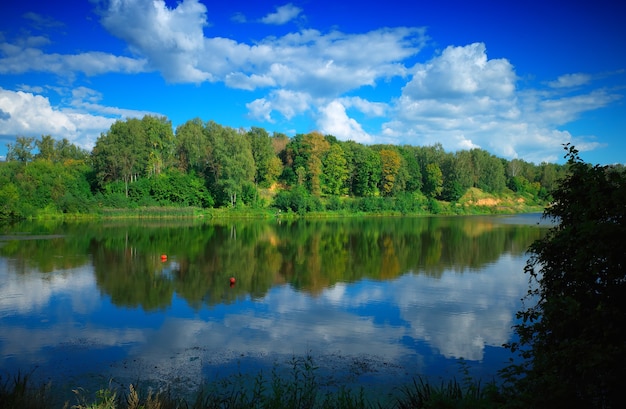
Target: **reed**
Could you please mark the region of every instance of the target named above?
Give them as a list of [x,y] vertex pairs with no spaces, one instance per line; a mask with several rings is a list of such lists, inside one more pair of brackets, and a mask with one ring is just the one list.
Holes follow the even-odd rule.
[[155,392],[149,388],[143,388],[139,383],[129,385],[127,389],[114,388],[111,384],[92,393],[80,387],[74,390],[74,402],[59,403],[52,399],[50,385],[37,386],[31,380],[29,375],[18,375],[0,383],[0,409],[50,409],[54,408],[73,409],[219,409],[277,409],[282,408],[307,409],[379,409],[464,408],[487,409],[508,407],[494,381],[483,385],[466,374],[462,384],[455,379],[435,385],[420,377],[414,379],[412,384],[398,387],[394,399],[371,400],[366,397],[363,388],[349,388],[342,385],[330,385],[317,377],[317,367],[310,356],[292,358],[288,371],[282,372],[275,366],[269,375],[263,372],[253,375],[240,373],[203,384],[198,390],[185,397],[175,396],[168,390]]

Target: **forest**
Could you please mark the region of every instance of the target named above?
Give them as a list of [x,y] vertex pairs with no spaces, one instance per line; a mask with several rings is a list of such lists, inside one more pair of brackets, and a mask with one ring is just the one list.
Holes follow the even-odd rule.
[[527,204],[541,206],[550,201],[550,192],[567,171],[565,166],[552,163],[533,164],[519,159],[508,160],[497,157],[482,149],[446,152],[441,145],[427,146],[364,145],[353,141],[341,141],[333,136],[314,132],[289,137],[281,133],[270,134],[264,128],[236,129],[196,118],[174,128],[166,117],[145,116],[115,121],[106,133],[100,134],[91,152],[80,148],[65,139],[56,140],[47,134],[37,138],[19,136],[8,147],[6,161],[0,163],[0,219],[34,218],[49,215],[73,215],[100,214],[107,209],[172,208],[216,209],[220,208],[265,209],[302,215],[311,212],[335,211],[354,212],[399,212],[403,214],[461,213],[467,210],[458,204],[479,192],[494,195],[512,195]]

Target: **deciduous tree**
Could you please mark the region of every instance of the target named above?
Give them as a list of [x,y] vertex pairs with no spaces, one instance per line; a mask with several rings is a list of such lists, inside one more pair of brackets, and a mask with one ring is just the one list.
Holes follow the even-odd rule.
[[592,166],[583,162],[574,146],[566,145],[569,173],[553,192],[554,203],[544,211],[544,216],[553,220],[555,224],[545,237],[532,244],[526,270],[533,282],[528,299],[530,305],[517,314],[523,321],[515,329],[520,338],[519,343],[510,345],[514,351],[520,350],[526,361],[515,389],[525,392],[525,406],[543,408],[571,407],[598,408],[617,408],[623,406],[623,382],[626,377],[626,261],[626,247],[622,244],[626,233],[626,174],[605,166]]

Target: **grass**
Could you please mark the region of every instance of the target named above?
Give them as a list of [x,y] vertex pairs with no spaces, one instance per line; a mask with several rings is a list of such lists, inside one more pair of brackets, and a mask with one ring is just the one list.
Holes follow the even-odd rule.
[[112,387],[112,383],[94,392],[79,388],[74,389],[74,402],[55,402],[50,384],[39,386],[32,383],[30,375],[17,375],[6,379],[0,378],[0,408],[7,409],[50,409],[54,408],[75,409],[209,409],[215,408],[232,409],[316,408],[325,409],[356,409],[375,408],[379,409],[462,408],[488,409],[506,407],[503,396],[494,382],[484,385],[470,377],[466,371],[462,384],[456,380],[442,381],[440,385],[434,385],[421,378],[414,379],[412,384],[398,387],[392,400],[370,400],[362,388],[350,389],[340,385],[323,385],[316,374],[318,368],[311,357],[292,358],[289,370],[281,376],[275,367],[269,376],[261,372],[255,375],[237,374],[206,383],[188,397],[175,396],[169,391],[154,391],[149,388],[142,388],[140,384],[131,384],[126,389]]
[[49,404],[50,384],[38,385],[34,385],[31,379],[32,372],[24,375],[20,373],[6,378],[0,377],[0,408],[7,409],[45,409],[50,408]]

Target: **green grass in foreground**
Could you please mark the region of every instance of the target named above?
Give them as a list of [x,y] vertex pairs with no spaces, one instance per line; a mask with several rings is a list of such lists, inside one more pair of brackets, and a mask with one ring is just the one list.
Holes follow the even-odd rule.
[[363,388],[355,390],[341,386],[331,389],[320,383],[316,375],[317,368],[310,357],[302,358],[293,358],[290,373],[286,376],[280,376],[274,369],[268,377],[261,372],[253,378],[240,374],[207,383],[189,397],[175,397],[170,391],[153,391],[132,383],[127,389],[115,388],[109,385],[93,392],[79,388],[73,389],[74,397],[73,401],[60,402],[54,398],[52,384],[35,385],[27,374],[4,378],[0,377],[0,409],[49,409],[53,408],[76,409],[160,409],[241,408],[251,409],[290,408],[376,408],[380,409],[431,408],[474,408],[479,409],[502,408],[507,406],[502,393],[494,383],[488,383],[483,387],[479,381],[473,380],[466,375],[462,384],[454,379],[436,386],[427,382],[422,378],[415,378],[412,384],[398,387],[393,397],[383,399],[369,398]]

